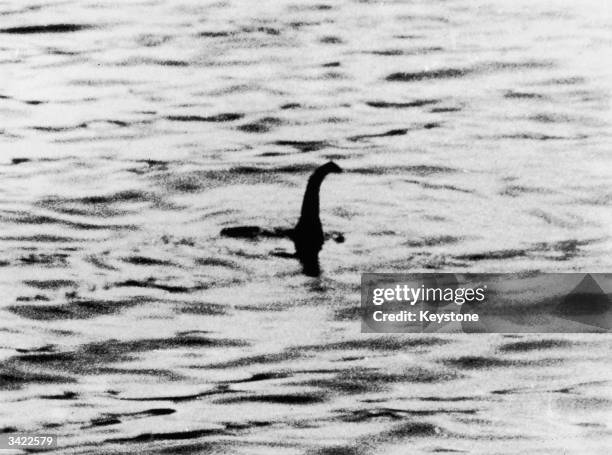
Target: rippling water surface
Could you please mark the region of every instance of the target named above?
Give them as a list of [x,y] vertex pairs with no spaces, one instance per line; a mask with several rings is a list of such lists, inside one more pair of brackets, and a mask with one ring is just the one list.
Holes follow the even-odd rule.
[[[455,0],[426,2],[154,1],[0,1],[0,286],[3,324],[0,328],[0,431],[44,431],[59,434],[62,453],[290,453],[358,455],[373,453],[605,453],[612,440],[611,338],[607,335],[561,336],[379,336],[359,334],[359,273],[366,271],[610,271],[612,247],[610,120],[612,14],[607,2],[503,2]],[[237,225],[289,227],[295,224],[307,176],[315,167],[333,158],[346,172],[328,177],[322,188],[321,215],[326,230],[344,233],[345,243],[327,242],[320,256],[324,272],[319,280],[303,276],[296,261],[277,256],[294,248],[283,238],[236,239],[220,237],[221,228]]]

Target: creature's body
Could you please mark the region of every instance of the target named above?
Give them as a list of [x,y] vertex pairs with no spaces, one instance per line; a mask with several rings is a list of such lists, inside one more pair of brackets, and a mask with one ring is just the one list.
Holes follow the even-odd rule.
[[[341,173],[342,169],[334,162],[330,161],[315,170],[309,179],[303,199],[300,218],[294,229],[278,228],[271,230],[263,229],[257,226],[240,226],[228,227],[221,230],[221,235],[228,237],[255,239],[259,237],[288,237],[293,240],[296,251],[295,255],[284,253],[276,253],[275,256],[286,257],[296,257],[302,263],[303,273],[309,276],[318,276],[320,272],[318,255],[323,245],[325,238],[319,214],[319,195],[320,187],[325,177],[330,173]],[[330,236],[337,242],[341,242],[345,239],[341,233],[335,233]]]
[[316,169],[309,179],[303,200],[300,217],[298,222],[294,229],[292,236],[296,251],[296,255],[302,264],[304,273],[310,276],[317,276],[320,272],[318,260],[318,255],[324,243],[324,235],[319,214],[319,195],[320,187],[325,177],[330,173],[338,173],[342,172],[341,168],[331,161]]

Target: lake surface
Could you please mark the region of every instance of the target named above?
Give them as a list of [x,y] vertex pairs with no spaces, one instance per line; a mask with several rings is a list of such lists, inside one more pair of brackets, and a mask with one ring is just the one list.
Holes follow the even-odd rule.
[[[382,453],[559,454],[604,454],[612,444],[612,338],[608,335],[380,335],[359,333],[359,285],[362,272],[609,272],[612,261],[611,47],[612,13],[607,2],[501,2],[456,0],[425,2],[171,1],[0,1],[0,282],[2,323],[0,327],[0,430],[58,434],[61,453],[275,453],[360,455]],[[221,228],[251,224],[270,229],[294,226],[309,172],[332,159],[346,172],[328,177],[321,192],[321,217],[325,230],[344,234],[344,243],[327,242],[320,255],[322,277],[305,277],[296,261],[278,256],[294,250],[285,238],[236,239],[219,236]]]

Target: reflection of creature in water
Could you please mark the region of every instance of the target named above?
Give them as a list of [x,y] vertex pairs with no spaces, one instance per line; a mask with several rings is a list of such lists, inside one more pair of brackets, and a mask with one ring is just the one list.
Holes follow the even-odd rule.
[[320,272],[318,259],[318,255],[324,242],[324,236],[319,214],[319,193],[320,187],[325,177],[330,173],[338,173],[342,172],[341,168],[331,161],[316,169],[309,179],[305,193],[302,205],[300,218],[293,232],[292,238],[294,242],[296,251],[296,255],[303,267],[303,272],[309,276],[317,276]]
[[294,229],[278,228],[271,230],[262,229],[258,226],[238,226],[221,229],[221,235],[228,237],[255,239],[259,237],[288,237],[293,240],[296,251],[295,255],[284,253],[276,253],[275,255],[281,257],[296,257],[302,263],[304,275],[313,276],[318,276],[320,272],[318,260],[318,255],[326,238],[332,237],[338,243],[344,242],[344,236],[340,233],[336,233],[326,236],[323,231],[319,215],[319,195],[320,187],[325,177],[331,173],[341,173],[342,169],[331,161],[315,170],[309,179],[303,200],[300,217]]

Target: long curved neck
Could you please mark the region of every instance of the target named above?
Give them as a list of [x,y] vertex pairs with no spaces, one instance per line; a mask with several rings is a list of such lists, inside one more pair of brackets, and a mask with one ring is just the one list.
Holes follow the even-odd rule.
[[309,179],[304,196],[301,210],[300,223],[306,223],[309,221],[319,219],[319,192],[321,184],[326,175],[322,173],[314,173]]

